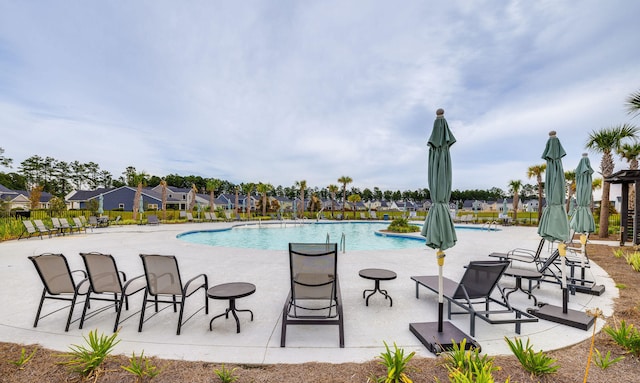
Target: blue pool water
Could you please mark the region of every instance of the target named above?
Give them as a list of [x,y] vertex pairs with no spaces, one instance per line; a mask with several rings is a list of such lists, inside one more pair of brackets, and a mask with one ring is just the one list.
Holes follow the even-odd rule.
[[424,238],[420,236],[410,238],[391,235],[380,235],[377,231],[386,229],[390,223],[375,223],[354,222],[350,223],[266,224],[259,225],[255,224],[238,226],[230,229],[198,231],[193,231],[180,234],[178,238],[193,243],[204,244],[213,246],[278,250],[287,249],[290,242],[326,242],[329,235],[329,241],[340,244],[343,233],[345,238],[346,250],[372,250],[401,249],[423,247],[425,242]]

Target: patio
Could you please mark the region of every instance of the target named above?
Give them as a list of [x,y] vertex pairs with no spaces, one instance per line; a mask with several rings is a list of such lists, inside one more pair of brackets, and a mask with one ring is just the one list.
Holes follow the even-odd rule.
[[[83,233],[41,240],[37,238],[0,243],[0,277],[3,282],[3,313],[0,317],[0,341],[35,345],[66,351],[71,344],[81,344],[88,331],[95,329],[107,334],[111,333],[114,317],[112,310],[85,321],[85,328],[79,331],[77,322],[73,323],[68,333],[64,333],[65,311],[40,320],[37,328],[31,327],[43,285],[27,256],[49,252],[64,253],[73,269],[84,268],[78,252],[96,251],[113,254],[120,269],[132,277],[143,273],[139,253],[171,254],[177,256],[183,278],[187,279],[200,273],[208,274],[210,286],[231,282],[252,282],[257,292],[238,301],[238,308],[253,310],[254,322],[240,314],[241,333],[236,334],[236,322],[232,319],[217,319],[211,332],[208,321],[227,307],[227,301],[209,300],[209,315],[199,313],[183,326],[181,336],[174,335],[178,315],[167,309],[146,323],[142,333],[138,333],[138,315],[123,323],[116,352],[130,355],[134,351],[164,358],[254,364],[320,362],[360,362],[373,359],[384,349],[383,340],[426,357],[433,356],[409,330],[409,322],[437,321],[437,296],[421,290],[420,300],[415,298],[415,285],[410,276],[437,274],[435,251],[428,248],[386,251],[349,251],[339,254],[338,269],[344,305],[345,325],[345,348],[339,348],[337,329],[333,326],[296,326],[288,329],[286,349],[279,346],[281,312],[288,290],[288,255],[286,249],[278,251],[215,247],[188,243],[175,238],[177,234],[190,230],[224,227],[225,223],[109,227]],[[458,244],[447,251],[444,275],[459,280],[469,260],[487,259],[489,253],[521,247],[534,249],[540,241],[535,229],[509,226],[500,231],[458,230]],[[529,337],[535,348],[547,350],[560,348],[590,338],[591,332],[541,320],[536,323],[522,325],[522,337]],[[607,317],[611,315],[617,291],[613,282],[600,267],[592,264],[593,277],[607,288],[602,296],[579,294],[570,296],[569,308],[577,310],[599,307]],[[511,354],[503,337],[514,337],[513,325],[490,325],[482,321],[476,321],[476,338],[487,354]],[[384,282],[383,287],[393,299],[393,307],[380,295],[374,295],[365,307],[362,291],[371,288],[371,281],[358,276],[358,271],[365,268],[383,268],[397,272],[397,279]],[[555,304],[561,303],[561,290],[557,285],[545,283],[535,294],[539,301]],[[524,294],[515,293],[510,296],[511,303],[522,310],[532,305]],[[468,316],[453,316],[452,323],[468,334]],[[142,298],[140,293],[130,301],[130,310],[138,311]],[[187,301],[186,314],[202,300],[193,296]],[[78,305],[73,318],[79,318],[81,309]],[[511,277],[503,282],[513,287],[514,281]],[[600,328],[605,321],[596,323]]]

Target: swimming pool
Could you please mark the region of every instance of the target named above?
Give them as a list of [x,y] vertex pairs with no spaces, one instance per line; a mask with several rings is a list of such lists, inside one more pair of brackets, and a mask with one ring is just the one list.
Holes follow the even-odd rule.
[[378,231],[387,229],[389,223],[352,222],[348,223],[316,223],[296,224],[292,223],[256,224],[239,225],[232,228],[217,230],[192,231],[180,234],[176,237],[188,242],[214,246],[276,250],[287,249],[290,242],[326,242],[328,237],[330,242],[340,243],[343,236],[346,250],[378,250],[416,248],[425,246],[425,239],[418,235],[399,235],[391,233],[378,233]]

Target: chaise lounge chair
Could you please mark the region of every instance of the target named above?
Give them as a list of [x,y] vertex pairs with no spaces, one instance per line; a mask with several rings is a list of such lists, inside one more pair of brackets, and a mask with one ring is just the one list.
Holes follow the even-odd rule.
[[289,243],[290,274],[290,291],[285,303],[282,314],[281,347],[285,347],[287,325],[338,325],[340,347],[344,348],[344,324],[343,311],[337,271],[337,243]]
[[58,218],[58,221],[62,231],[64,232],[65,230],[70,234],[72,234],[75,227],[76,226],[71,226],[66,218]]
[[[469,314],[470,320],[470,336],[475,336],[475,318],[479,318],[491,324],[515,324],[515,333],[520,334],[522,323],[538,322],[537,318],[530,314],[512,307],[504,297],[496,299],[491,296],[509,263],[504,261],[471,261],[467,267],[461,280],[457,282],[445,277],[443,281],[443,296],[447,301],[448,319],[457,314]],[[416,282],[416,298],[419,298],[419,286],[423,286],[438,294],[438,275],[432,276],[414,276],[410,278]],[[462,311],[453,312],[451,304],[458,306]],[[501,295],[503,293],[498,289]]]
[[42,234],[48,234],[50,238],[54,234],[58,233],[58,230],[54,228],[50,229],[44,224],[42,220],[36,219],[33,222],[38,232]]
[[[90,289],[87,295],[80,322],[79,328],[82,329],[85,319],[97,314],[114,306],[116,312],[116,316],[113,331],[116,332],[119,324],[132,316],[132,315],[120,321],[123,305],[127,311],[129,308],[128,297],[142,290],[146,287],[144,274],[127,280],[125,272],[118,271],[114,258],[111,255],[94,252],[88,253],[80,253],[86,268],[90,285]],[[100,308],[92,313],[87,317],[87,309],[89,308],[91,300],[112,302],[114,304]],[[107,296],[104,294],[112,294],[112,296]]]
[[24,237],[28,239],[29,238],[35,235],[39,235],[42,240],[42,233],[36,229],[32,222],[28,220],[22,220],[24,228],[18,239],[18,240]]
[[[39,275],[44,286],[33,327],[37,327],[39,319],[46,317],[70,306],[66,324],[65,331],[68,331],[78,296],[87,295],[90,288],[86,273],[82,270],[77,270],[71,271],[67,261],[63,254],[58,254],[47,253],[36,256],[30,256],[28,257],[33,263]],[[71,305],[60,308],[41,316],[41,314],[45,299],[68,301]],[[75,280],[74,275],[80,275]]]
[[[499,258],[500,260],[509,261],[512,267],[518,265],[518,263],[531,264],[543,276],[537,281],[558,284],[562,284],[562,273],[559,252],[556,248],[549,256],[542,257],[545,241],[543,237],[539,243],[538,247],[535,251],[521,248],[517,248],[505,253],[492,253],[488,256]],[[596,285],[595,281],[591,280],[586,277],[586,270],[590,268],[590,264],[587,254],[579,254],[577,249],[571,248],[567,248],[567,255],[565,258],[565,263],[567,272],[566,277],[568,287],[572,294],[576,292],[586,293],[600,296],[605,290],[604,285]],[[531,284],[528,289],[531,290]]]
[[[183,284],[181,278],[176,257],[174,256],[162,255],[140,254],[143,263],[147,285],[145,289],[143,303],[141,311],[138,331],[141,332],[145,321],[144,318],[147,302],[151,298],[155,308],[155,313],[147,319],[149,319],[154,316],[159,312],[159,303],[165,303],[170,305],[164,308],[172,306],[176,313],[178,304],[180,307],[177,328],[177,335],[180,335],[182,325],[204,308],[207,315],[208,313],[208,299],[207,295],[208,285],[208,277],[204,274],[200,274],[194,277]],[[194,294],[200,289],[204,289],[204,307],[201,307],[185,320],[182,320],[184,311],[186,298]],[[166,296],[167,300],[159,299]],[[180,302],[176,299],[180,296]]]
[[74,217],[73,219],[74,223],[75,226],[78,231],[79,232],[84,231],[86,234],[86,226],[84,222],[78,217]]
[[160,222],[157,216],[153,214],[149,214],[148,216],[147,214],[147,224],[150,225],[159,225]]

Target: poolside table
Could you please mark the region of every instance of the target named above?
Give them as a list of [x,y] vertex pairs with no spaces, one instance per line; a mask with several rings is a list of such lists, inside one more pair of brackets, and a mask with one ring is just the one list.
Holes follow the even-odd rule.
[[[504,288],[502,292],[509,290],[505,295],[505,299],[508,300],[510,294],[516,291],[520,291],[528,295],[529,299],[533,298],[534,306],[537,306],[537,299],[532,292],[532,281],[539,281],[544,277],[541,273],[536,270],[527,269],[510,267],[503,272],[503,275],[513,277],[515,278],[515,287],[511,288]],[[522,287],[522,279],[526,279],[530,282],[527,290]]]
[[223,300],[229,300],[229,306],[224,313],[218,315],[212,318],[210,322],[210,331],[212,331],[212,324],[214,320],[222,316],[223,316],[228,320],[230,312],[236,320],[237,333],[240,333],[240,324],[236,312],[249,312],[251,315],[251,321],[253,321],[253,311],[246,309],[241,310],[236,308],[235,301],[237,299],[251,295],[255,292],[256,288],[254,284],[243,282],[233,282],[217,285],[212,287],[207,290],[207,296],[212,299]]
[[380,290],[380,280],[391,280],[395,279],[398,275],[394,272],[386,269],[368,268],[370,269],[364,269],[359,271],[359,276],[366,279],[375,280],[375,285],[374,289],[367,289],[363,291],[363,300],[367,292],[372,292],[366,298],[366,306],[368,306],[369,298],[377,292],[379,292],[386,297],[384,298],[390,300],[390,308],[392,305],[392,299],[388,294],[386,290]]

